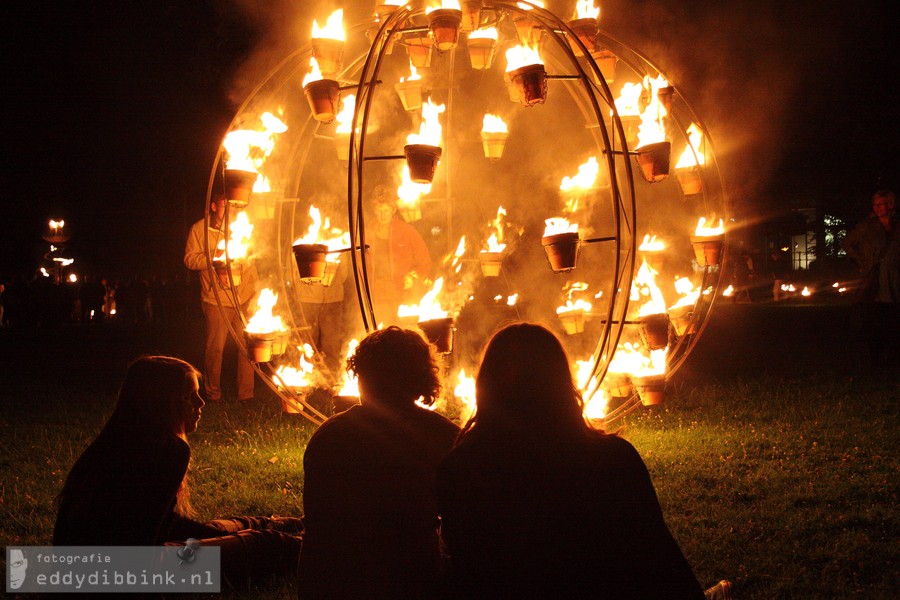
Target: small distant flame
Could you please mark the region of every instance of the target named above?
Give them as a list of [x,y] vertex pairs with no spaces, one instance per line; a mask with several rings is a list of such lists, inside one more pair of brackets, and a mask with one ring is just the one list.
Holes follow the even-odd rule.
[[508,306],[513,306],[517,303],[519,296],[519,294],[517,293],[507,297],[507,301],[506,302]]
[[557,307],[556,311],[557,315],[561,315],[577,311],[589,312],[592,308],[592,304],[584,299],[577,299],[573,301],[573,295],[584,292],[589,288],[588,284],[584,282],[574,282],[569,285],[567,291],[567,299],[565,304]]
[[703,133],[695,123],[691,123],[687,130],[688,136],[688,144],[675,166],[676,169],[684,169],[705,164],[705,157],[703,145]]
[[432,183],[417,183],[412,181],[408,165],[404,162],[401,175],[401,184],[397,187],[398,205],[401,209],[406,208],[413,208],[417,206],[421,197],[429,193],[432,187]]
[[599,165],[596,156],[590,156],[587,161],[578,167],[578,173],[572,177],[564,176],[559,187],[562,192],[570,192],[574,190],[586,190],[591,188],[595,185],[599,172]]
[[407,136],[407,144],[420,144],[440,147],[441,143],[442,128],[438,116],[446,110],[445,104],[435,105],[430,98],[422,104],[422,122],[418,133],[412,133]]
[[78,278],[76,274],[73,273],[68,276],[68,281],[71,283],[76,283],[78,280]]
[[564,233],[574,233],[578,231],[578,223],[570,223],[565,217],[553,217],[545,220],[546,226],[543,235],[544,237]]
[[225,136],[223,144],[227,157],[225,168],[253,172],[259,172],[275,147],[277,136],[287,131],[287,125],[271,112],[265,112],[260,116],[261,126],[259,130],[242,129],[231,131]]
[[509,48],[506,52],[507,66],[506,71],[507,73],[526,66],[534,65],[543,63],[537,48],[519,45],[514,47]]
[[576,18],[580,19],[589,18],[598,19],[600,15],[600,8],[594,5],[593,0],[577,0],[576,5]]
[[713,226],[712,225],[708,226],[707,221],[705,217],[700,217],[698,224],[695,230],[695,236],[702,237],[707,237],[720,236],[724,234],[724,221],[720,218],[717,225]]
[[501,117],[491,114],[484,114],[482,132],[485,133],[508,133],[508,127]]
[[346,39],[343,25],[343,9],[337,9],[328,18],[324,27],[320,27],[315,19],[313,22],[312,33],[312,39],[329,39],[343,41]]
[[351,131],[351,125],[355,112],[355,108],[356,96],[353,94],[349,94],[342,98],[342,110],[335,115],[335,118],[338,124],[335,131],[338,134],[349,134]]
[[226,244],[225,240],[220,241],[217,247],[219,254],[213,259],[218,261],[225,260],[226,257],[232,260],[244,258],[248,255],[250,239],[254,226],[250,223],[248,215],[245,211],[239,211],[229,227],[230,233],[230,239]]
[[[337,394],[341,396],[359,397],[360,395],[358,384],[358,378],[345,369],[344,372],[343,382],[341,387]],[[359,344],[359,340],[353,338],[349,343],[345,358],[348,359],[354,354]]]
[[699,297],[700,293],[700,286],[695,287],[691,280],[686,277],[682,277],[675,280],[674,285],[676,292],[682,296],[679,299],[676,303],[669,307],[669,311],[686,306],[693,306]]
[[639,83],[631,83],[625,82],[619,96],[614,102],[617,112],[620,117],[629,116],[638,116],[641,114],[640,107],[640,98],[643,92],[643,86]]
[[666,312],[666,304],[661,291],[655,281],[656,271],[650,267],[646,260],[644,260],[633,281],[630,298],[631,302],[641,302],[638,309],[638,316],[644,316]]
[[503,220],[507,213],[503,206],[499,206],[497,214],[489,226],[493,230],[487,241],[488,248],[481,252],[503,252],[506,248],[506,243],[504,243],[504,233]]
[[65,267],[69,266],[74,263],[74,259],[58,257],[53,257],[52,261],[59,263],[60,267]]
[[656,252],[664,250],[666,247],[664,242],[655,235],[651,236],[649,234],[645,234],[643,240],[638,249],[639,251],[646,252]]
[[490,28],[479,29],[472,32],[468,34],[468,39],[489,39],[498,40],[498,33],[496,27],[488,27]]
[[310,72],[305,75],[302,81],[302,86],[305,87],[311,82],[318,81],[323,79],[323,75],[318,64],[318,61],[314,57],[310,57]]
[[729,297],[733,295],[735,290],[731,284],[729,284],[727,288],[722,292],[722,296],[727,297]]
[[298,347],[301,351],[297,368],[286,365],[280,365],[276,371],[276,375],[273,379],[277,386],[297,389],[310,386],[313,382],[314,366],[311,360],[314,353],[310,344],[304,344],[302,348]]
[[415,66],[410,62],[410,76],[407,78],[401,77],[399,81],[402,83],[405,82],[421,80],[422,76],[418,72]]
[[424,295],[418,305],[400,305],[398,309],[398,317],[410,317],[417,316],[419,321],[425,321],[447,317],[449,313],[441,307],[436,298],[440,294],[444,282],[442,277],[435,280],[431,290]]
[[288,331],[281,317],[273,315],[273,309],[278,300],[278,295],[273,293],[270,288],[264,288],[260,293],[256,301],[258,308],[256,312],[249,320],[245,329],[249,333],[264,333]]
[[57,220],[49,220],[49,227],[54,233],[58,233],[60,229],[64,228],[65,222],[64,220],[55,221]]
[[804,287],[801,292],[801,296],[808,297],[812,295],[812,293],[809,289],[808,287]]

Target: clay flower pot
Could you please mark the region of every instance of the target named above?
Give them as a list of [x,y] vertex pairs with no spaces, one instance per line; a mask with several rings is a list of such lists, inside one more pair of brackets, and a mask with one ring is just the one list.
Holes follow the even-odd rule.
[[547,85],[546,72],[543,64],[533,64],[516,69],[508,73],[510,80],[518,92],[520,102],[526,106],[532,106],[539,103],[543,103],[546,99],[547,93]]
[[411,144],[404,147],[404,152],[409,169],[411,180],[416,183],[431,183],[434,177],[435,171],[443,151],[440,147],[422,144]]
[[435,345],[436,349],[439,353],[447,353],[452,352],[454,326],[454,319],[450,317],[420,321],[417,326],[422,330],[429,342]]
[[[597,20],[593,18],[572,19],[568,24],[569,27],[590,53],[595,49],[597,33],[599,29]],[[570,39],[569,42],[570,47],[576,56],[585,56],[578,43]]]
[[632,382],[640,397],[642,404],[646,406],[652,406],[662,404],[665,398],[665,375],[652,375],[632,378]]
[[250,171],[226,168],[224,172],[224,187],[227,200],[233,203],[241,205],[246,205],[249,201],[253,186],[257,178],[257,173]]
[[286,351],[290,336],[290,331],[275,331],[275,337],[272,343],[272,356],[278,356],[282,354]]
[[245,332],[248,349],[249,357],[253,362],[262,363],[269,362],[273,357],[272,347],[276,336],[276,332],[255,333]]
[[702,182],[699,171],[697,167],[689,167],[687,168],[678,168],[674,171],[677,179],[682,189],[683,195],[693,195],[702,192]]
[[422,82],[419,78],[414,80],[399,82],[394,86],[402,103],[405,110],[409,111],[420,110],[422,106]]
[[671,148],[671,143],[667,141],[641,146],[636,151],[637,153],[636,158],[645,180],[651,183],[655,183],[663,180],[668,176]]
[[498,252],[480,252],[479,257],[483,276],[488,277],[496,277],[500,275],[502,260],[502,253]]
[[327,124],[333,121],[340,108],[340,96],[339,85],[337,81],[328,79],[323,79],[310,82],[303,88],[306,95],[315,119],[320,122]]
[[481,16],[481,12],[483,4],[482,0],[464,0],[460,3],[462,11],[462,18],[461,29],[464,31],[473,31],[477,29],[479,25]]
[[577,259],[581,244],[579,236],[577,232],[568,232],[542,237],[542,245],[544,250],[552,271],[557,273],[570,271],[576,267]]
[[411,38],[406,40],[408,54],[411,63],[417,68],[430,67],[433,47],[433,40],[429,37],[421,37],[419,38]]
[[583,332],[586,320],[586,316],[583,309],[574,309],[576,310],[567,311],[562,313],[558,313],[558,317],[564,328],[565,332],[569,335],[571,335]]
[[690,240],[694,249],[696,258],[698,265],[703,267],[710,266],[715,266],[720,263],[723,244],[723,239],[719,236],[691,236]]
[[337,77],[341,69],[342,58],[345,42],[341,40],[322,38],[315,38],[311,39],[312,53],[317,62],[322,75],[327,78],[332,78]]
[[612,83],[615,79],[615,73],[618,60],[617,56],[613,53],[605,48],[601,48],[591,53],[591,57],[599,69],[607,84]]
[[666,313],[659,313],[638,318],[640,336],[644,345],[647,350],[658,350],[663,349],[668,345],[669,315]]
[[603,383],[608,392],[611,397],[622,398],[627,398],[631,396],[634,390],[630,377],[626,374],[622,373],[608,373],[604,379]]
[[454,49],[458,44],[459,34],[461,27],[463,12],[458,9],[442,9],[433,10],[428,15],[429,28],[432,34],[435,46],[442,52]]
[[495,52],[496,46],[496,40],[488,38],[467,39],[467,48],[470,61],[473,69],[484,70],[491,67]]
[[324,276],[326,267],[326,255],[329,248],[325,245],[321,244],[299,244],[292,247],[293,251],[301,279],[304,283],[310,283],[321,281]]
[[488,132],[482,131],[481,136],[483,147],[485,157],[494,160],[499,160],[502,156],[509,133],[505,132]]
[[693,307],[687,305],[669,310],[669,316],[675,332],[677,336],[691,335],[697,332],[698,327],[697,323],[693,318]]

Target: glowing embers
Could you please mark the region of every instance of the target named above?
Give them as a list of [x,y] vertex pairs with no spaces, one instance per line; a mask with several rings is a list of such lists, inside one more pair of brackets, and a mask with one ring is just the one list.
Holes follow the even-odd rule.
[[481,138],[483,143],[484,157],[494,160],[498,160],[502,157],[506,141],[509,135],[506,123],[498,116],[490,114],[485,114],[483,120],[483,126],[481,132]]
[[570,271],[576,267],[577,259],[580,250],[581,242],[577,231],[578,225],[569,223],[566,218],[553,217],[545,220],[546,227],[542,239],[542,245],[552,271],[557,273]]
[[430,32],[439,51],[446,51],[454,49],[457,45],[462,22],[463,14],[458,0],[442,0],[441,8],[427,8],[426,12]]
[[337,114],[340,98],[340,87],[337,81],[330,79],[324,79],[317,62],[316,58],[310,58],[311,71],[303,78],[303,88],[316,121],[327,124],[332,122]]
[[715,266],[720,263],[723,245],[724,227],[723,219],[719,219],[718,225],[712,226],[706,226],[706,217],[700,217],[695,233],[690,239],[695,253],[695,257],[698,265],[702,267]]
[[422,105],[422,121],[419,132],[410,134],[407,138],[407,145],[403,148],[409,170],[411,181],[420,184],[431,183],[442,153],[440,146],[442,129],[439,120],[439,115],[445,111],[445,105],[434,105],[430,99]]
[[543,62],[537,49],[531,46],[517,46],[507,50],[506,54],[507,62],[506,75],[511,88],[510,93],[512,98],[514,92],[516,100],[526,106],[532,106],[536,104],[545,102],[547,94],[547,75]]
[[497,43],[498,33],[496,27],[491,27],[483,29],[479,29],[469,34],[467,40],[467,48],[470,61],[472,68],[478,70],[484,70],[491,67],[495,53]]
[[345,42],[345,34],[343,26],[343,9],[338,9],[329,16],[324,27],[319,27],[318,22],[313,20],[311,45],[313,58],[317,61],[323,75],[332,78],[337,77],[341,69],[342,58]]

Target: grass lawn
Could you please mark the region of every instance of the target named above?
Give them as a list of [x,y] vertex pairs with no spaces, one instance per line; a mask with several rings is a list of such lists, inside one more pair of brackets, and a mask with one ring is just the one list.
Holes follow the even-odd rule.
[[[724,578],[734,581],[738,598],[894,598],[898,587],[898,417],[896,384],[852,386],[846,370],[833,368],[840,362],[822,349],[843,346],[828,327],[816,326],[822,315],[783,313],[784,323],[760,309],[724,307],[722,322],[729,326],[711,329],[672,384],[664,408],[634,414],[615,424],[644,457],[653,477],[668,523],[705,588]],[[71,328],[62,331],[0,332],[0,537],[5,545],[49,544],[54,518],[52,500],[74,460],[99,429],[111,409],[126,363],[144,352],[167,352],[200,362],[195,328],[180,328],[177,337],[168,329],[107,327],[103,329]],[[313,429],[301,418],[281,415],[277,399],[265,390],[257,406],[247,408],[231,403],[206,407],[198,432],[192,435],[192,502],[203,518],[242,514],[300,515],[302,503],[302,452]],[[292,582],[278,582],[250,593],[250,597],[295,597]],[[773,337],[761,349],[758,321],[770,323]],[[784,344],[799,330],[803,344]],[[774,347],[778,350],[776,360],[764,360]]]

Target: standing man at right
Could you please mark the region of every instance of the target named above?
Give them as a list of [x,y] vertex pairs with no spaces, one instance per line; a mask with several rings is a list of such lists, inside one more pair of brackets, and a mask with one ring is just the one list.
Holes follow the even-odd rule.
[[872,214],[856,226],[842,242],[843,248],[858,267],[860,276],[856,299],[860,309],[862,332],[868,347],[870,366],[876,373],[890,365],[894,361],[900,334],[900,230],[895,210],[896,196],[892,191],[880,190],[872,196]]
[[[206,335],[203,382],[205,390],[205,400],[213,402],[223,400],[223,393],[220,385],[223,354],[229,332],[229,325],[237,331],[243,331],[244,324],[241,314],[245,314],[255,291],[251,269],[244,269],[244,275],[234,294],[224,288],[217,277],[211,277],[206,249],[214,256],[220,242],[226,239],[225,227],[226,201],[224,194],[218,194],[211,200],[209,226],[203,218],[193,224],[189,233],[185,250],[184,263],[187,268],[199,272],[201,291],[201,303],[206,325]],[[242,349],[238,347],[237,358],[237,398],[242,401],[253,401],[255,371]],[[237,297],[239,305],[234,305],[233,296]],[[221,310],[217,302],[217,296],[222,305]],[[217,291],[213,286],[220,286]]]

